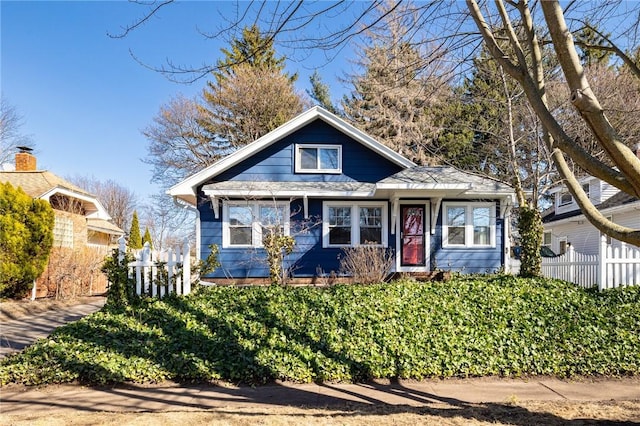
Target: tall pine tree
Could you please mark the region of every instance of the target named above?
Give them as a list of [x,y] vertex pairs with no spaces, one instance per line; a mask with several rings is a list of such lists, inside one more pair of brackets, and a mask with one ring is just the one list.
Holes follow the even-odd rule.
[[381,11],[385,25],[378,30],[369,32],[370,41],[362,48],[361,57],[358,63],[364,70],[364,74],[353,77],[353,92],[342,101],[345,114],[356,126],[397,152],[420,164],[430,164],[439,163],[438,150],[434,143],[439,130],[434,124],[434,112],[441,108],[441,103],[448,90],[446,69],[435,53],[418,50],[409,33],[408,28],[412,23],[397,18],[404,12],[396,8],[393,12]]

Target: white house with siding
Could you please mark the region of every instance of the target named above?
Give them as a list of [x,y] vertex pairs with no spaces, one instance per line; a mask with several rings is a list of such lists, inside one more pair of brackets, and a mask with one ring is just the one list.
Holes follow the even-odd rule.
[[[554,204],[543,213],[543,222],[544,228],[543,245],[548,247],[558,254],[566,253],[568,243],[579,253],[590,254],[598,254],[601,234],[585,217],[581,212],[576,202],[565,186],[559,186],[550,191],[554,198]],[[584,178],[580,181],[593,204],[600,210],[603,215],[618,224],[635,229],[640,229],[640,199],[620,191],[611,185],[597,178],[589,176]],[[614,239],[608,238],[607,242],[614,248],[621,247],[622,243]]]

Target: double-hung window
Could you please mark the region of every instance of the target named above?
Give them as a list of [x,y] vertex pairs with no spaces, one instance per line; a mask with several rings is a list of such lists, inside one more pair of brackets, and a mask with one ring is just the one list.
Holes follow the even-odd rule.
[[296,150],[295,167],[296,172],[301,173],[341,173],[342,167],[342,145],[303,144],[297,144],[295,150]]
[[443,247],[495,247],[495,231],[496,227],[495,206],[493,203],[472,203],[451,202],[447,203],[443,203]]
[[229,201],[224,203],[223,222],[223,247],[263,247],[262,238],[269,232],[275,232],[289,235],[289,202],[261,201]]
[[387,203],[373,202],[362,202],[358,203],[346,202],[324,202],[323,207],[323,247],[345,247],[369,244],[387,246],[387,236],[388,232],[387,221]]

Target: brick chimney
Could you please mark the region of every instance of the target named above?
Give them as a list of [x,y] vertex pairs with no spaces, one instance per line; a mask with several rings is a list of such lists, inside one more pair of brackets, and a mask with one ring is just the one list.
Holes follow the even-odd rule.
[[15,156],[15,171],[36,171],[36,157],[31,154],[32,149],[24,146],[18,147],[19,151]]

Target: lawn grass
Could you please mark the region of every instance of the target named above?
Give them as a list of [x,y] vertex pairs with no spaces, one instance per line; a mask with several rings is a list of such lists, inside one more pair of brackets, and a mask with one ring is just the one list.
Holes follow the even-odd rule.
[[368,286],[342,285],[327,288],[305,287],[212,287],[186,297],[171,297],[160,300],[145,299],[125,309],[107,306],[100,312],[56,330],[55,334],[0,362],[0,383],[42,384],[78,381],[94,384],[172,380],[182,382],[228,381],[261,384],[278,379],[299,382],[324,381],[362,381],[377,378],[406,378],[551,375],[561,377],[592,375],[634,375],[640,373],[640,288],[622,288],[599,293],[580,289],[570,284],[550,279],[525,279],[501,276],[459,277],[445,283],[398,282]]

